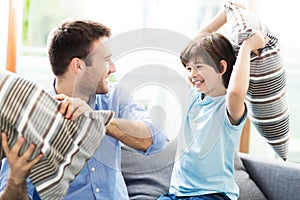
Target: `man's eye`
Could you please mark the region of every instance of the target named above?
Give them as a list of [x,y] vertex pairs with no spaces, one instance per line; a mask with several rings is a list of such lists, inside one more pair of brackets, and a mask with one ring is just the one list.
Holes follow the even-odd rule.
[[105,59],[105,62],[107,62],[111,63],[112,62],[110,58],[109,59]]
[[186,67],[187,72],[188,71],[191,71],[191,67]]

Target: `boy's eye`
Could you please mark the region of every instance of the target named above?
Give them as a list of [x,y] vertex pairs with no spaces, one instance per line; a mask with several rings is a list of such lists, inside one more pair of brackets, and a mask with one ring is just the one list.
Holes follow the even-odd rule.
[[191,67],[186,67],[186,70],[190,72],[191,71]]

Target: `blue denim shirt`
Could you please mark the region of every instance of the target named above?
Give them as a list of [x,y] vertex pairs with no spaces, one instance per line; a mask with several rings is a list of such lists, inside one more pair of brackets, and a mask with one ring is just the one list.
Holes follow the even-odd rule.
[[[85,199],[89,200],[96,199],[98,200],[129,199],[125,183],[121,171],[121,143],[117,140],[107,135],[106,135],[101,142],[99,147],[92,158],[87,163],[81,171],[76,177],[74,181],[70,184],[68,192],[64,199],[64,200]],[[112,110],[115,114],[115,118],[121,118],[142,121],[148,126],[152,134],[153,145],[145,152],[140,152],[146,154],[147,154],[156,152],[163,148],[168,140],[165,134],[160,131],[156,131],[155,127],[150,123],[152,122],[147,112],[145,112],[143,107],[135,102],[117,85],[111,85],[109,94],[92,96],[89,103],[95,110]],[[7,177],[9,172],[9,168],[7,160],[3,158],[0,174],[0,192],[4,189],[7,182]],[[36,200],[40,199],[37,192],[28,178],[28,193],[29,199]]]

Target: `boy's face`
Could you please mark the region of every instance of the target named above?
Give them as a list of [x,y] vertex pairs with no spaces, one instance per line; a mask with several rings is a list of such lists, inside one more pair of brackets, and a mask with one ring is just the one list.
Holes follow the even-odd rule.
[[198,58],[196,59],[192,59],[186,66],[187,73],[188,79],[192,86],[197,89],[198,92],[201,92],[205,94],[205,96],[207,95],[211,96],[215,96],[219,95],[219,91],[224,87],[222,80],[222,75],[216,72],[214,68],[211,66],[205,63],[202,58]]
[[108,38],[100,38],[99,40],[95,41],[93,45],[93,49],[87,58],[89,61],[84,63],[88,63],[88,65],[84,64],[83,68],[83,72],[78,78],[80,90],[85,93],[89,95],[94,94],[105,94],[109,92],[108,81],[110,74],[116,72],[115,67],[111,59],[111,53],[108,46],[105,42]]

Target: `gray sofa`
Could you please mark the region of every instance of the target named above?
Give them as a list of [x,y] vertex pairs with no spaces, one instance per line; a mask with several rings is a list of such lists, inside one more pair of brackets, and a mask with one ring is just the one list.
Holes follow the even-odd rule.
[[[300,165],[277,160],[270,160],[254,158],[254,157],[247,154],[238,153],[235,157],[235,178],[240,190],[240,195],[239,199],[244,200],[261,200],[265,199],[272,200],[295,200],[300,199]],[[142,155],[127,147],[122,147],[122,170],[129,194],[131,200],[148,200],[157,199],[161,194],[169,192],[168,190],[173,164],[176,157],[175,153],[177,144],[176,140],[171,140],[165,149],[158,153],[146,156]]]

